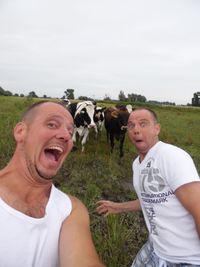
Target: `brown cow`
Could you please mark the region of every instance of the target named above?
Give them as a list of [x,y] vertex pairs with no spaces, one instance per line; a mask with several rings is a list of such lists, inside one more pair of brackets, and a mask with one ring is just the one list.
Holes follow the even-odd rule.
[[119,141],[119,143],[120,155],[119,153],[120,158],[124,156],[123,149],[123,144],[125,139],[125,135],[127,128],[127,124],[130,113],[132,110],[132,106],[130,105],[125,106],[123,105],[116,105],[116,107],[112,107],[108,108],[104,111],[105,119],[105,126],[107,133],[107,141],[111,140],[110,141],[111,149],[111,154],[113,151],[114,145],[114,141],[115,139]]

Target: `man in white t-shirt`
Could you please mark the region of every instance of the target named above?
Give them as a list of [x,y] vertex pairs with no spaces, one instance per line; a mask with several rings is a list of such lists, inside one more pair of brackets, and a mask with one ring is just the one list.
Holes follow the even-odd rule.
[[104,265],[100,261],[93,244],[90,228],[88,211],[81,201],[76,198],[63,193],[53,185],[53,178],[57,173],[72,148],[73,144],[72,137],[74,124],[72,117],[65,107],[58,103],[45,101],[38,102],[29,107],[23,115],[21,121],[17,123],[14,129],[14,136],[16,143],[16,147],[13,156],[7,166],[0,171],[0,267],[68,267],[80,266],[103,267]]
[[151,109],[145,108],[139,108],[133,110],[129,117],[128,126],[128,134],[131,141],[138,151],[138,156],[133,163],[133,182],[138,198],[137,200],[127,202],[119,203],[103,200],[98,202],[97,213],[106,215],[113,213],[117,213],[142,210],[149,233],[149,239],[139,252],[133,262],[132,267],[153,267],[200,266],[200,179],[192,159],[188,153],[178,147],[159,141],[160,126],[157,120],[157,115]]

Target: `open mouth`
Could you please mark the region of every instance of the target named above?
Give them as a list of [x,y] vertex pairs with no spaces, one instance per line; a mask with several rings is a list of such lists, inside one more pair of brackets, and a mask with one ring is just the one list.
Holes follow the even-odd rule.
[[58,146],[50,146],[46,148],[45,148],[44,152],[45,152],[46,157],[49,159],[57,162],[62,154],[64,152],[62,148]]
[[139,139],[134,142],[138,143],[141,143],[143,141]]

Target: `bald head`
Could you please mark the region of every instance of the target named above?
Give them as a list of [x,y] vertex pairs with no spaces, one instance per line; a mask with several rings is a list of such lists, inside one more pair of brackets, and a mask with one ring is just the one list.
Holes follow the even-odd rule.
[[140,107],[142,108],[134,108],[132,112],[133,113],[137,111],[141,111],[144,110],[148,112],[149,112],[152,117],[152,118],[156,124],[157,122],[158,124],[158,118],[156,113],[154,113],[156,112],[152,110],[152,109],[144,107]]
[[39,110],[40,112],[40,107],[44,105],[51,104],[59,105],[60,106],[68,112],[63,104],[59,102],[49,101],[47,101],[43,100],[45,101],[40,101],[33,104],[28,107],[22,115],[21,117],[21,121],[23,121],[27,123],[28,124],[30,124],[34,119],[36,115],[38,115]]

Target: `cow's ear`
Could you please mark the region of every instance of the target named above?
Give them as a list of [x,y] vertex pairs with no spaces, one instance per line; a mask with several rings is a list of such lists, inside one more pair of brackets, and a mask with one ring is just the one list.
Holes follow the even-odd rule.
[[127,104],[129,105],[126,105],[126,108],[129,113],[131,113],[133,109],[132,105],[131,104]]
[[119,112],[115,110],[111,112],[111,116],[115,118],[118,118],[119,113],[117,113]]

